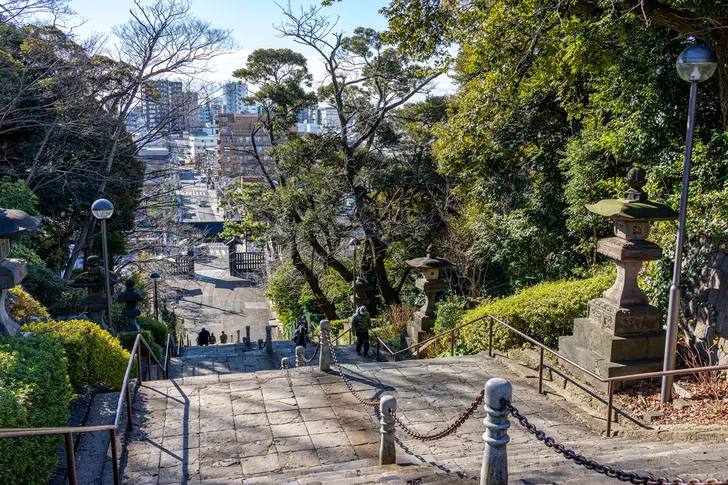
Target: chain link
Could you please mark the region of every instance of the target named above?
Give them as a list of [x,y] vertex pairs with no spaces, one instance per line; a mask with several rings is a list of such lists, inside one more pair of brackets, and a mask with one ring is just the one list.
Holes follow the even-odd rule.
[[[573,450],[565,448],[563,444],[558,443],[551,437],[546,435],[544,431],[540,430],[534,425],[524,416],[506,399],[502,398],[501,403],[512,416],[517,419],[520,425],[524,427],[526,431],[534,435],[536,439],[543,442],[545,446],[551,448],[576,464],[611,478],[615,478],[622,482],[629,482],[635,485],[663,485],[687,483],[679,479],[671,481],[664,477],[656,478],[652,476],[642,476],[634,472],[627,472],[605,465],[600,464],[574,452]],[[728,485],[727,481],[721,482],[713,482],[709,485]],[[704,485],[703,483],[691,482],[697,485]]]
[[304,355],[304,361],[305,363],[309,363],[313,361],[316,357],[318,353],[321,346],[320,341],[317,345],[315,350],[311,358],[307,359],[306,359]]
[[338,361],[336,353],[330,339],[329,333],[326,329],[322,333],[329,343],[330,352],[334,361],[336,368],[348,389],[357,400],[362,404],[366,406],[373,407],[379,407],[380,402],[376,401],[370,401],[366,400],[360,396],[353,388],[353,386],[346,376],[341,366]]
[[484,398],[484,391],[481,391],[469,408],[465,412],[460,415],[456,421],[445,429],[439,432],[431,434],[421,434],[414,431],[407,427],[393,411],[391,414],[395,421],[402,429],[406,433],[413,438],[425,441],[434,441],[445,437],[455,432],[475,411],[482,402]]

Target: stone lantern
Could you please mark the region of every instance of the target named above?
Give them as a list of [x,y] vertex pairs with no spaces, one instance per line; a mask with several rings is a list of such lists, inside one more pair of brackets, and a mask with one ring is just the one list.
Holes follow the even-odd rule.
[[126,291],[122,292],[117,298],[117,301],[126,304],[122,311],[122,315],[127,318],[127,323],[125,331],[138,331],[139,327],[135,318],[141,314],[137,304],[145,299],[145,294],[142,292],[134,288],[134,282],[131,278],[126,281]]
[[20,210],[0,209],[0,333],[4,335],[20,335],[20,325],[14,321],[7,313],[5,306],[7,290],[20,284],[28,272],[27,264],[24,260],[8,258],[10,247],[10,239],[15,239],[30,231],[37,229],[39,220]]
[[[667,205],[651,201],[642,189],[645,183],[645,170],[632,167],[624,180],[630,188],[622,199],[604,200],[585,207],[591,212],[614,219],[614,237],[603,239],[598,242],[598,252],[614,259],[617,269],[616,281],[601,297],[588,302],[588,317],[574,320],[574,335],[559,337],[559,349],[562,354],[587,369],[604,378],[662,370],[665,342],[661,310],[649,304],[647,297],[638,286],[638,275],[644,261],[656,260],[662,257],[662,249],[656,244],[647,240],[652,222],[678,219],[678,213]],[[607,384],[598,381],[565,362],[561,362],[571,373],[586,380],[596,387],[606,390]]]
[[419,341],[423,339],[425,333],[431,332],[434,328],[436,307],[435,302],[438,293],[444,291],[447,287],[446,282],[439,278],[441,269],[451,268],[455,265],[446,259],[435,256],[431,244],[428,248],[426,257],[417,258],[407,261],[408,265],[413,268],[422,270],[424,277],[416,280],[415,284],[417,288],[424,292],[426,300],[424,304],[414,315],[414,321],[409,324],[408,329],[408,333],[412,339]]
[[[84,288],[86,291],[86,297],[81,301],[81,305],[88,309],[90,319],[106,330],[110,329],[104,322],[103,315],[107,308],[107,301],[104,289],[105,285],[104,272],[102,268],[101,259],[97,256],[93,255],[86,258],[86,271],[77,276],[70,285],[73,287]],[[110,273],[110,283],[111,287],[119,281],[119,277],[114,273]]]

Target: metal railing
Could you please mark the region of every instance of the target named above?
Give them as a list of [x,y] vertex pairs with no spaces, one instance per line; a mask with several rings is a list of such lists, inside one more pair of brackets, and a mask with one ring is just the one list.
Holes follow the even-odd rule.
[[490,316],[486,315],[462,324],[419,342],[414,343],[408,347],[395,352],[380,338],[378,334],[372,331],[371,333],[375,336],[377,344],[376,348],[377,356],[377,360],[379,360],[380,354],[380,344],[388,352],[395,362],[397,361],[397,356],[405,353],[415,348],[414,356],[417,360],[419,357],[419,353],[435,341],[444,338],[449,334],[450,336],[450,346],[451,356],[454,356],[455,350],[455,344],[457,337],[457,332],[463,328],[484,320]]
[[708,366],[667,371],[659,371],[604,378],[578,364],[551,348],[496,317],[488,314],[465,323],[396,352],[392,351],[380,337],[375,334],[377,341],[377,359],[379,360],[380,345],[397,361],[397,356],[416,348],[414,355],[417,359],[419,352],[433,341],[440,339],[450,333],[451,343],[451,355],[454,355],[456,332],[462,328],[488,319],[488,355],[493,358],[493,329],[494,323],[499,324],[528,342],[538,347],[540,351],[538,374],[538,393],[543,394],[543,385],[544,357],[546,352],[576,368],[597,381],[607,384],[607,397],[606,436],[610,438],[612,423],[615,418],[613,400],[615,387],[615,383],[625,381],[656,378],[668,375],[676,376],[728,370],[728,365]]
[[133,345],[121,388],[113,424],[93,426],[61,427],[47,428],[8,428],[0,429],[0,439],[7,438],[17,438],[56,435],[64,435],[69,485],[77,485],[77,479],[73,438],[73,433],[82,433],[108,431],[110,435],[110,440],[114,485],[120,485],[119,459],[117,447],[117,431],[124,406],[125,404],[127,412],[127,432],[132,430],[132,402],[131,375],[136,357],[137,385],[141,386],[144,382],[142,359],[143,345],[147,351],[146,359],[147,363],[147,380],[152,380],[152,360],[156,361],[156,378],[160,380],[160,371],[166,379],[170,355],[170,351],[175,349],[173,335],[168,335],[165,352],[164,365],[161,364],[142,335],[138,334]]

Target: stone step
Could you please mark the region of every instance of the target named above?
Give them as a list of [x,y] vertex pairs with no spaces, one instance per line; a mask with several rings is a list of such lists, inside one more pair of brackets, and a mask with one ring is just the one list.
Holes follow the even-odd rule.
[[[110,433],[105,431],[90,433],[81,433],[76,453],[77,480],[79,485],[105,485],[105,467],[108,463],[110,470]],[[92,402],[85,425],[90,426],[104,425],[113,423],[120,392],[115,392],[96,394]]]

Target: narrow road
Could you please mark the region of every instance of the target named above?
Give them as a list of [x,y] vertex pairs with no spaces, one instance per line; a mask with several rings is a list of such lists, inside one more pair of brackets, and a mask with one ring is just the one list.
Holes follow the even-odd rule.
[[195,273],[193,278],[178,278],[169,283],[177,292],[179,299],[174,309],[177,316],[184,319],[184,326],[192,341],[200,330],[204,327],[219,337],[222,330],[235,340],[237,330],[241,330],[241,338],[245,333],[245,325],[251,325],[251,339],[265,338],[265,328],[271,315],[262,289],[253,281],[231,276],[229,272],[227,247],[221,243],[208,244],[210,258],[195,261]]

